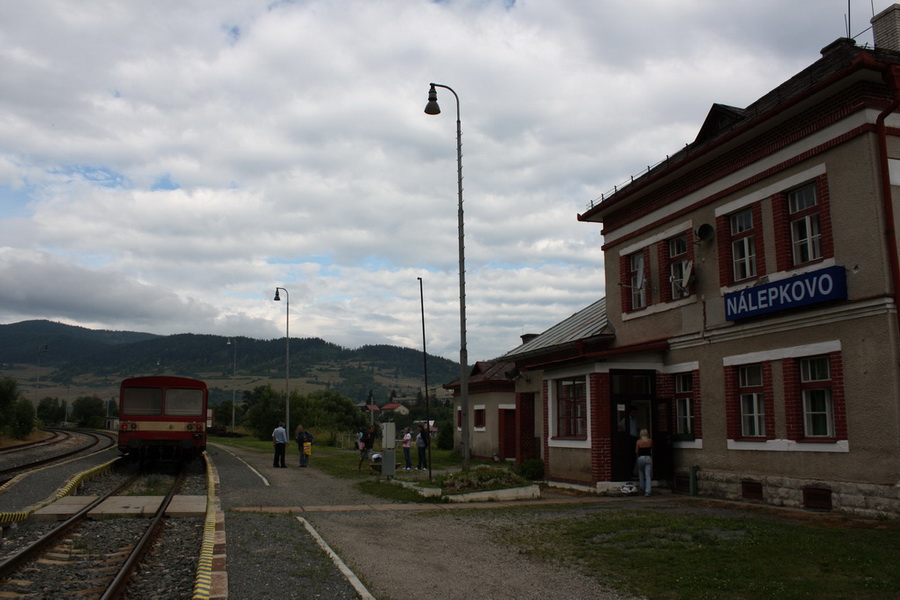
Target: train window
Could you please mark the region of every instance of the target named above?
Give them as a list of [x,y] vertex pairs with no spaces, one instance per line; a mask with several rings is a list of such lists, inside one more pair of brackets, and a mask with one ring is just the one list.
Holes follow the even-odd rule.
[[204,416],[203,397],[203,390],[199,389],[183,389],[169,388],[166,393],[166,414],[170,416],[195,416],[200,417]]
[[158,388],[125,388],[123,391],[121,413],[126,416],[149,416],[160,415],[162,411],[162,390]]

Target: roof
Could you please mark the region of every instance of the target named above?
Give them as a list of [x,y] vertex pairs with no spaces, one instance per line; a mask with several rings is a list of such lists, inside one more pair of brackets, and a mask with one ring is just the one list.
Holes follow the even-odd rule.
[[612,338],[614,334],[608,322],[606,311],[606,298],[604,297],[553,326],[537,336],[504,355],[501,359],[514,359],[519,356],[557,348],[583,340],[587,340],[604,336]]
[[602,195],[598,204],[593,201],[586,212],[578,215],[578,220],[602,222],[607,214],[645,185],[663,173],[675,170],[697,158],[710,148],[725,141],[730,135],[755,127],[759,122],[776,113],[778,107],[788,105],[815,92],[820,86],[861,68],[875,68],[879,64],[886,65],[900,63],[900,53],[890,50],[861,48],[852,39],[840,38],[823,48],[819,59],[745,108],[741,108],[714,103],[695,140],[639,175],[632,176],[631,181],[616,187],[612,193]]
[[[470,389],[479,388],[483,391],[495,391],[507,385],[513,385],[509,374],[514,372],[515,366],[514,362],[503,360],[502,357],[488,361],[477,361],[469,372],[468,385]],[[442,385],[446,389],[454,389],[459,388],[460,382],[458,378]]]
[[400,403],[389,403],[391,404],[386,404],[381,407],[382,410],[394,410],[403,405]]

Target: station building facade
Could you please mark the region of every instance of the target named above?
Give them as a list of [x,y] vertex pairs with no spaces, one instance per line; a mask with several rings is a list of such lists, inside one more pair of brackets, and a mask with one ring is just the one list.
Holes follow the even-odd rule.
[[606,297],[501,357],[514,365],[518,455],[543,458],[547,480],[611,490],[632,479],[635,431],[646,427],[655,439],[655,479],[683,491],[720,498],[757,500],[778,505],[839,510],[869,516],[900,515],[900,262],[897,239],[900,174],[900,4],[873,18],[875,48],[864,48],[842,38],[824,48],[820,59],[746,108],[713,105],[695,141],[588,207],[578,220],[602,225]]

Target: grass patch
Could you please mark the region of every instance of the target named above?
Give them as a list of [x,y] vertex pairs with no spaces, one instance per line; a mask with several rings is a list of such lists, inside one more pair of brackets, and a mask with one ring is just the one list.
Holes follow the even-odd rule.
[[530,523],[527,527],[505,532],[504,537],[522,548],[523,552],[566,564],[572,563],[613,587],[656,599],[690,600],[703,599],[810,599],[825,600],[900,597],[900,571],[888,565],[893,557],[900,555],[900,527],[895,524],[863,529],[840,529],[815,523],[761,520],[755,517],[735,518],[672,515],[649,511],[609,511],[584,514],[578,518]]
[[440,503],[440,497],[432,497],[428,498],[424,497],[414,490],[395,484],[384,481],[370,479],[357,483],[356,486],[359,490],[365,493],[382,499],[405,503]]
[[445,475],[435,478],[434,483],[435,487],[441,487],[443,492],[447,494],[456,494],[522,487],[531,484],[527,480],[507,469],[499,469],[486,466],[478,466],[466,471],[462,471]]

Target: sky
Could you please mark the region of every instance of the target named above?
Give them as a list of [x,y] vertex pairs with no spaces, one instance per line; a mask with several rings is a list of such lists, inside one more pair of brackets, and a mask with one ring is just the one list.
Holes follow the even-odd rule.
[[[215,0],[0,0],[0,324],[42,318],[97,329],[246,336],[263,339],[316,337],[350,348],[379,343],[422,349],[431,354],[460,359],[457,106],[461,122],[468,362],[496,358],[519,345],[522,333],[540,333],[605,295],[600,226],[576,220],[592,201],[694,140],[713,102],[744,107],[819,58],[821,48],[848,33],[848,0]],[[886,0],[850,0],[849,28],[858,43],[871,45],[870,17],[893,4]],[[454,89],[436,88],[442,115],[423,113],[431,81]]]

